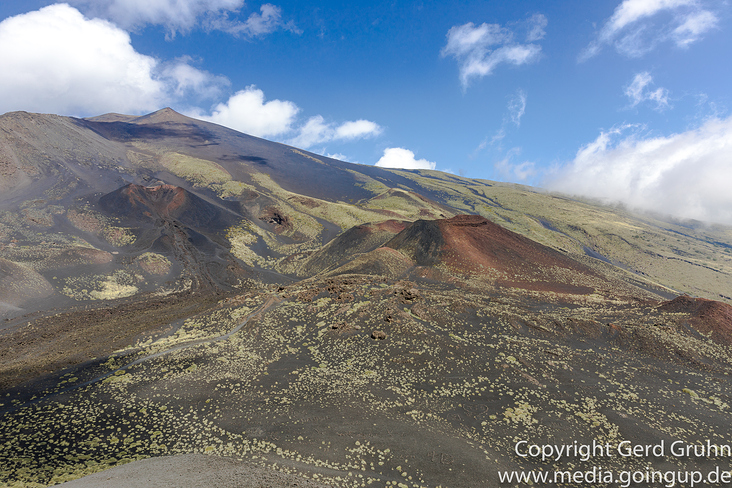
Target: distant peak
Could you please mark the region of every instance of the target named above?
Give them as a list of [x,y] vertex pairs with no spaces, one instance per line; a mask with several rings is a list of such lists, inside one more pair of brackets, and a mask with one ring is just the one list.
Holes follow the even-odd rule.
[[153,123],[170,122],[189,122],[193,120],[179,113],[168,107],[164,108],[146,115],[136,118],[134,123],[139,124]]
[[164,108],[150,114],[151,115],[182,115],[180,114],[169,107]]
[[131,122],[140,117],[138,116],[130,115],[115,113],[108,113],[97,116],[84,118],[87,120],[93,122]]
[[167,107],[145,115],[139,116],[111,113],[86,118],[85,120],[96,122],[122,122],[138,124],[145,124],[169,122],[188,122],[193,120],[168,107]]
[[148,114],[140,116],[112,113],[105,114],[93,117],[89,117],[85,119],[94,122],[123,122],[139,124],[164,122],[183,121],[188,120],[188,117],[181,114],[168,107],[164,108]]

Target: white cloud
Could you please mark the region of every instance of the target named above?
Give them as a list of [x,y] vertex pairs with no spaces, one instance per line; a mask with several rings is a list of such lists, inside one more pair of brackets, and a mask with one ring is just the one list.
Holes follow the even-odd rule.
[[300,109],[292,101],[274,100],[266,101],[263,91],[252,85],[243,90],[239,91],[230,97],[226,103],[219,103],[213,110],[211,116],[195,110],[191,115],[197,118],[210,121],[254,136],[263,137],[275,136],[287,133],[292,130],[292,126]]
[[251,13],[244,22],[233,19],[245,5],[245,0],[66,0],[92,16],[107,19],[127,30],[134,30],[149,25],[160,25],[165,27],[169,39],[180,33],[186,33],[198,27],[210,30],[221,30],[236,36],[259,37],[281,29],[300,33],[292,21],[286,22],[282,21],[281,8],[269,3],[260,6],[260,13]]
[[650,17],[661,11],[690,5],[696,3],[694,0],[624,0],[616,9],[603,30],[606,36],[610,36],[628,26],[644,18]]
[[[5,19],[0,25],[0,113],[17,110],[84,116],[113,112],[135,114],[151,112],[167,105],[186,105],[219,99],[230,86],[229,79],[195,68],[193,59],[186,56],[166,62],[136,52],[132,46],[129,34],[106,20],[86,18],[76,9],[66,4],[56,4],[36,11]],[[313,117],[300,128],[296,128],[299,107],[294,102],[283,100],[266,100],[262,90],[250,86],[237,92],[208,112],[195,108],[187,109],[189,115],[224,125],[256,136],[267,137],[273,136],[290,137],[298,132],[304,148],[318,142],[347,141],[378,135],[382,129],[377,123],[362,119],[338,124],[325,123],[321,116]]]
[[518,127],[520,126],[521,117],[524,115],[526,107],[526,93],[520,89],[516,91],[516,96],[511,99],[508,104],[509,115],[513,123]]
[[507,152],[504,158],[494,163],[494,168],[498,175],[504,179],[516,182],[524,182],[537,174],[535,163],[528,161],[524,161],[514,164],[513,159],[521,155],[521,147],[514,147]]
[[382,130],[379,125],[371,121],[362,119],[354,121],[349,121],[342,124],[335,130],[335,138],[340,139],[354,139],[373,136],[380,134]]
[[668,90],[660,87],[654,90],[646,89],[652,82],[652,77],[647,71],[636,74],[630,85],[625,88],[625,94],[631,101],[631,107],[635,107],[640,103],[646,101],[656,102],[656,109],[661,110],[669,107],[668,94]]
[[510,98],[507,105],[508,112],[503,118],[501,126],[492,137],[486,136],[476,148],[469,155],[469,159],[474,159],[482,151],[489,146],[499,151],[503,149],[503,140],[507,137],[506,126],[511,123],[520,128],[521,119],[525,113],[527,98],[525,91],[519,88],[513,97]]
[[197,69],[189,64],[193,61],[189,56],[184,56],[172,62],[163,64],[161,71],[161,77],[166,83],[174,96],[180,98],[191,96],[198,98],[213,99],[220,97],[224,89],[230,85],[230,81],[226,77],[214,75],[208,72]]
[[157,62],[154,58],[137,53],[131,45],[129,34],[106,21],[86,18],[75,9],[65,4],[55,4],[36,11],[8,18],[0,23],[0,112],[19,110],[50,112],[79,115],[97,114],[109,111],[136,113],[161,108],[168,99],[166,84],[156,74]]
[[367,120],[348,121],[340,125],[326,122],[322,115],[311,116],[302,126],[296,127],[298,114],[301,110],[294,102],[283,100],[275,100],[265,101],[265,93],[253,85],[231,96],[227,102],[218,104],[209,115],[198,109],[190,111],[190,116],[209,121],[258,137],[273,137],[284,141],[288,144],[303,148],[310,148],[315,145],[336,141],[347,141],[375,136],[381,133],[382,129],[378,124]]
[[681,47],[685,47],[699,39],[705,32],[714,28],[717,24],[717,19],[715,15],[708,11],[702,10],[691,14],[684,18],[681,24],[676,27],[672,33],[673,38],[677,45]]
[[322,143],[332,139],[333,130],[330,125],[325,122],[324,118],[320,115],[315,115],[317,116],[310,117],[305,124],[300,127],[298,135],[289,141],[289,144],[303,148],[308,148],[316,144]]
[[434,170],[436,167],[436,163],[422,159],[416,160],[413,152],[407,149],[401,148],[386,148],[383,155],[375,165],[379,167],[388,168],[411,169],[427,169]]
[[227,32],[236,36],[259,37],[273,32],[280,29],[288,30],[297,33],[302,33],[292,21],[285,23],[282,19],[281,8],[271,4],[265,4],[260,7],[260,13],[252,13],[245,22],[232,21],[227,18],[217,19],[209,22],[209,27]]
[[524,182],[529,178],[537,174],[534,162],[525,161],[520,163],[512,163],[508,157],[495,163],[494,167],[496,170],[502,177],[512,181],[517,181]]
[[0,23],[0,113],[13,110],[48,112],[72,115],[96,115],[110,111],[136,114],[156,110],[184,97],[211,99],[217,97],[229,83],[227,79],[195,68],[190,58],[185,57],[166,63],[139,53],[132,47],[129,34],[107,21],[86,18],[77,10],[65,4],[55,4],[36,11],[8,18]]
[[306,123],[298,129],[298,135],[288,141],[289,144],[304,148],[312,147],[313,145],[342,140],[352,140],[370,137],[380,134],[382,130],[379,125],[371,121],[365,120],[349,121],[337,126],[331,123],[327,123],[321,115],[310,117]]
[[[447,43],[441,52],[442,57],[451,56],[458,61],[461,84],[465,90],[472,78],[490,75],[500,63],[512,64],[517,66],[533,62],[538,58],[542,48],[535,44],[522,44],[513,42],[513,32],[497,24],[490,24],[484,23],[478,26],[470,22],[463,25],[452,27],[447,34]],[[529,37],[541,35],[545,25],[541,26],[541,18],[539,23],[534,22],[534,26],[540,29],[530,32]],[[540,16],[545,21],[546,17]]]
[[637,134],[622,135],[634,127],[626,125],[600,134],[596,140],[579,149],[574,160],[558,171],[546,185],[551,189],[567,193],[595,197],[611,202],[622,202],[631,207],[659,212],[677,217],[732,224],[732,193],[729,189],[729,183],[732,179],[732,165],[729,158],[732,153],[732,117],[725,119],[712,118],[698,128],[666,137],[643,137]]
[[545,29],[548,24],[548,19],[542,14],[534,14],[529,20],[529,24],[530,28],[528,33],[526,37],[526,42],[534,42],[543,39],[545,35]]
[[128,30],[139,28],[149,24],[165,26],[171,35],[181,32],[189,31],[198,24],[203,16],[220,16],[228,12],[236,11],[244,6],[246,0],[67,0],[72,4],[78,6],[90,15],[107,19]]
[[[490,144],[492,146],[498,143],[501,143],[506,136],[505,128],[503,126],[491,137]],[[485,146],[486,145],[482,143],[479,147],[484,148]],[[485,138],[484,141],[486,140]]]
[[322,154],[323,156],[341,161],[348,162],[354,162],[347,156],[341,153],[338,153],[332,154],[326,152],[326,153]]
[[[703,8],[700,0],[624,0],[615,10],[612,16],[607,20],[594,40],[580,53],[579,60],[584,61],[598,54],[605,45],[613,45],[618,52],[629,57],[639,57],[653,49],[659,43],[670,40],[680,47],[685,47],[701,38],[704,33],[716,27],[718,19],[712,12]],[[661,13],[670,13],[671,20],[667,22],[652,22]]]
[[488,137],[486,136],[472,152],[468,155],[469,159],[475,159],[479,154],[481,152],[488,146]]

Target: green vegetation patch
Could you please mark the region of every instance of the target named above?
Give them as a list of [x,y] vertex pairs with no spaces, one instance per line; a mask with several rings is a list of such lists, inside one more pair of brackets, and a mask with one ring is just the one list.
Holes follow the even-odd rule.
[[125,270],[117,270],[110,275],[90,275],[66,278],[63,283],[61,293],[76,300],[111,300],[128,297],[134,295],[139,291],[137,285],[141,281],[142,277]]
[[214,184],[222,184],[232,181],[232,175],[218,164],[212,161],[205,160],[174,152],[164,154],[160,159],[161,164],[172,173],[193,183],[194,185],[202,187],[210,187]]

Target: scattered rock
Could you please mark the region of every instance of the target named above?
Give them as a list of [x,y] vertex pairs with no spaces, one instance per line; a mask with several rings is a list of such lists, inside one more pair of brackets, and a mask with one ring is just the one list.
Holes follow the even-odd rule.
[[316,288],[312,288],[301,292],[297,295],[299,302],[312,302],[315,297],[320,293],[320,290]]
[[270,206],[265,208],[262,214],[260,215],[259,220],[278,227],[282,226],[287,227],[291,227],[288,217],[283,214],[279,209]]
[[386,337],[386,333],[380,330],[376,330],[372,331],[371,337],[376,340],[384,340]]
[[408,289],[404,288],[395,290],[395,294],[399,299],[401,303],[405,304],[410,303],[420,298],[421,298],[421,294],[418,289],[412,287]]

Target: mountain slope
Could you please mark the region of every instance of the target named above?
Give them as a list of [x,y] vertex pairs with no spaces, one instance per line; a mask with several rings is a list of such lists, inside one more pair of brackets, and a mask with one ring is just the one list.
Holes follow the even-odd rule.
[[[229,227],[225,234],[232,252],[249,265],[289,273],[287,256],[314,251],[343,231],[366,222],[448,217],[461,213],[477,214],[561,252],[603,260],[624,269],[638,280],[712,299],[732,301],[732,230],[727,227],[668,221],[652,216],[640,216],[620,209],[543,193],[531,188],[469,179],[437,172],[393,170],[342,162],[240,133],[164,109],[140,118],[113,114],[83,120],[49,115],[11,113],[0,116],[0,159],[3,208],[21,215],[20,219],[7,215],[0,223],[0,241],[6,244],[24,233],[27,245],[34,246],[32,234],[55,231],[54,225],[82,201],[95,205],[95,195],[110,193],[130,183],[147,186],[165,183],[180,187],[241,216],[240,223]],[[96,241],[87,243],[110,252],[114,249]]]
[[[0,115],[0,314],[0,483],[23,486],[49,485],[144,458],[196,453],[235,458],[335,486],[499,486],[498,470],[576,469],[576,457],[552,463],[514,455],[517,438],[563,444],[645,444],[678,440],[688,444],[729,443],[730,431],[732,306],[715,300],[732,297],[732,229],[662,219],[524,187],[470,179],[437,172],[393,170],[342,162],[162,110],[143,117],[112,114],[86,119],[19,113]],[[732,468],[724,459],[665,457],[663,467],[670,470]],[[650,459],[613,457],[595,460],[607,470],[647,469]],[[678,296],[678,290],[705,297]]]

